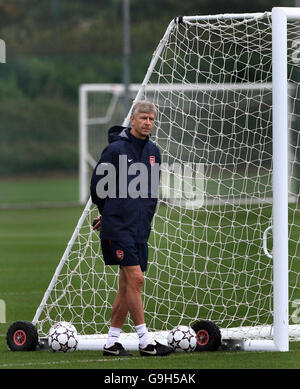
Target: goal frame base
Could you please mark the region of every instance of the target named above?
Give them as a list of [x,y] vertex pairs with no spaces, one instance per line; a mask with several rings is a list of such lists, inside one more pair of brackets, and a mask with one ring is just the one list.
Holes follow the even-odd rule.
[[[239,339],[223,339],[221,343],[220,350],[225,351],[243,351],[247,352],[254,351],[280,351],[273,340],[261,340],[251,339],[247,340]],[[106,341],[106,337],[95,337],[79,336],[77,351],[103,351]],[[139,351],[138,342],[133,336],[128,337],[127,333],[123,340],[121,338],[120,341],[125,348],[126,349],[132,351]],[[50,350],[48,343],[48,338],[40,338],[39,343],[37,350]],[[162,336],[160,340],[155,336],[156,341],[157,339],[162,344],[167,345],[166,338]]]
[[[267,325],[263,326],[221,329],[221,343],[220,350],[235,351],[281,351],[273,339],[272,341],[274,327],[271,325]],[[77,350],[86,351],[102,351],[107,341],[107,334],[96,334],[92,335],[78,335],[78,345]],[[139,351],[139,340],[136,333],[121,333],[119,340],[126,349],[132,351]],[[148,332],[152,343],[155,339],[162,344],[167,345],[167,337],[170,331],[159,331],[155,332]],[[292,336],[290,340],[300,340],[300,325],[289,325],[289,332]],[[48,342],[48,338],[44,337],[39,339],[38,350],[49,350]],[[246,339],[245,333],[250,337]]]

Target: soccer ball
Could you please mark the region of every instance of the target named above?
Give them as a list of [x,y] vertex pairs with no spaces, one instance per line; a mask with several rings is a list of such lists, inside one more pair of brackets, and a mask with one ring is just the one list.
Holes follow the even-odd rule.
[[58,322],[51,327],[49,333],[48,340],[48,344],[51,350],[55,352],[72,352],[77,349],[78,341],[78,336],[76,328],[71,323],[65,322]]
[[195,350],[197,343],[196,334],[194,330],[190,327],[181,325],[172,329],[169,333],[167,339],[168,345],[172,347],[173,348],[175,352],[182,351],[187,352],[191,352]]

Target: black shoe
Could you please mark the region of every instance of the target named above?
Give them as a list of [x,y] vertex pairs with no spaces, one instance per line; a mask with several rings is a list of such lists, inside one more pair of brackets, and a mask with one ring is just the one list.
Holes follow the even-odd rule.
[[108,348],[105,348],[104,346],[103,352],[103,356],[132,356],[132,354],[126,351],[123,346],[119,343],[116,342],[115,344]]
[[139,347],[140,355],[143,356],[164,356],[169,354],[174,351],[172,347],[167,346],[163,345],[156,341],[155,340],[156,344],[148,344],[146,348],[143,348],[143,349]]

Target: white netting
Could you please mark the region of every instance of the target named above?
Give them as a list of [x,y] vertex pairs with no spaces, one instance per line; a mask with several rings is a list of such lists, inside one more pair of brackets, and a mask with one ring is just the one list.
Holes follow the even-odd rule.
[[[263,250],[263,233],[272,223],[272,66],[271,21],[269,14],[263,16],[244,19],[222,18],[215,20],[192,21],[175,25],[161,53],[145,90],[145,97],[153,101],[158,109],[158,116],[152,138],[161,148],[165,171],[171,174],[162,176],[161,197],[153,223],[153,231],[150,237],[149,267],[146,273],[143,297],[147,324],[151,331],[167,330],[179,324],[188,325],[200,319],[210,319],[223,328],[245,328],[241,335],[247,337],[253,328],[273,324],[273,311],[272,260]],[[45,335],[53,322],[64,320],[73,322],[80,334],[108,333],[111,306],[118,286],[118,270],[114,267],[103,267],[98,234],[91,231],[91,223],[97,212],[94,206],[87,208],[64,264],[47,299],[43,302],[37,324],[41,335]],[[300,41],[300,29],[298,23],[289,23],[288,44],[290,169],[289,246],[291,324],[297,324],[296,308],[299,297],[299,216],[297,199],[299,182],[299,104],[298,93],[299,67],[295,42]],[[99,124],[91,124],[89,135],[90,152],[97,161],[106,143],[107,128]],[[104,116],[95,97],[98,92],[92,92],[98,104],[90,104],[88,110],[89,118]],[[194,179],[189,194],[184,186],[189,177],[183,177],[186,166],[191,167],[189,173]],[[130,318],[123,330],[132,331]],[[120,105],[116,110],[115,121],[121,110]],[[267,246],[271,252],[271,237]]]

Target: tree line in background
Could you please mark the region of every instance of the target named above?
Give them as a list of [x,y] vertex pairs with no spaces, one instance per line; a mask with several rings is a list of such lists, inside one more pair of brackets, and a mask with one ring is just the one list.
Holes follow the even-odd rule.
[[[0,64],[0,175],[57,170],[76,171],[78,161],[77,110],[79,85],[83,83],[122,83],[123,34],[122,11],[122,0],[0,0],[0,38],[6,42],[7,54],[7,64]],[[171,19],[179,15],[212,14],[230,12],[259,12],[269,10],[274,6],[293,6],[293,0],[256,0],[246,3],[240,0],[216,0],[212,2],[208,0],[154,0],[148,1],[130,0],[131,42],[131,81],[137,83],[142,81],[154,51]],[[59,147],[53,147],[54,141]]]

